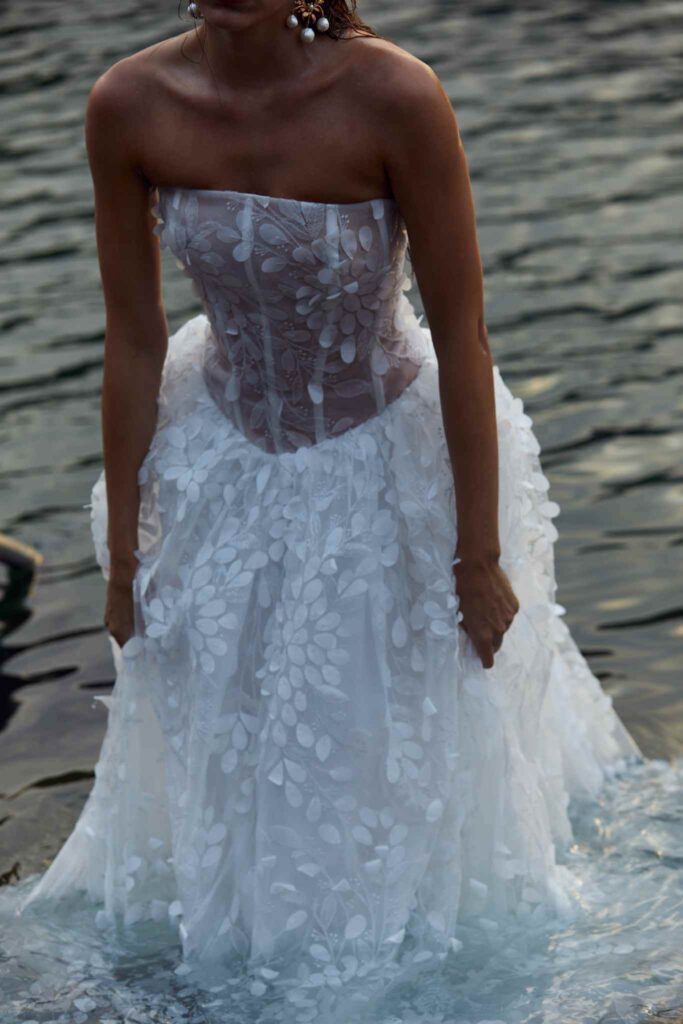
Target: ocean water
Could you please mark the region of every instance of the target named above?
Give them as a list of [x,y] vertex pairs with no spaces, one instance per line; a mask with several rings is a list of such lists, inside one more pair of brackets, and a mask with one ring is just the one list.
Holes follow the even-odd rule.
[[[368,0],[359,7],[376,29],[433,65],[451,96],[468,154],[485,275],[487,323],[497,364],[534,421],[553,498],[560,504],[556,558],[559,599],[581,648],[643,750],[654,758],[678,757],[683,751],[683,393],[681,212],[682,208],[683,8],[679,2],[572,0],[544,3]],[[105,723],[101,703],[90,698],[110,691],[113,667],[102,620],[104,586],[92,551],[86,502],[101,465],[99,406],[104,320],[95,247],[91,189],[83,140],[83,110],[90,84],[113,60],[187,27],[172,0],[56,2],[35,0],[25,5],[0,4],[0,243],[4,287],[0,295],[0,531],[39,550],[44,560],[29,594],[12,591],[2,605],[0,716],[0,879],[19,880],[47,864],[68,834],[89,790]],[[172,331],[198,309],[189,285],[168,257],[164,267],[166,306]],[[664,857],[680,857],[675,776],[669,776],[666,798],[642,812],[669,823]]]

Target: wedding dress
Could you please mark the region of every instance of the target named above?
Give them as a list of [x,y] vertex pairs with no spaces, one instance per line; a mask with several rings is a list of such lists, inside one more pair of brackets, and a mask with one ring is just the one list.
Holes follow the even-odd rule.
[[[141,500],[134,636],[121,648],[112,640],[117,682],[104,703],[109,719],[91,793],[70,836],[48,869],[1,893],[4,1021],[354,1021],[363,1019],[471,1022],[504,1012],[504,1022],[596,1020],[614,994],[626,955],[590,929],[599,920],[614,931],[638,921],[637,965],[658,954],[660,992],[670,998],[682,929],[677,897],[648,861],[633,884],[647,810],[634,799],[678,793],[674,767],[644,759],[578,649],[555,599],[553,503],[529,417],[494,369],[499,446],[501,559],[521,606],[490,671],[484,669],[462,627],[451,565],[458,537],[455,492],[442,421],[435,350],[407,297],[407,232],[396,202],[387,198],[335,205],[222,190],[161,187],[155,231],[191,279],[204,309],[171,336],[160,389],[157,428],[139,473]],[[97,559],[108,577],[104,473],[92,490],[91,520]],[[641,916],[649,885],[669,919],[653,933]],[[610,798],[605,813],[602,849],[591,831],[595,807]],[[609,820],[621,831],[616,861],[606,849]],[[641,973],[622,998],[650,993]],[[583,826],[570,809],[589,808]]]

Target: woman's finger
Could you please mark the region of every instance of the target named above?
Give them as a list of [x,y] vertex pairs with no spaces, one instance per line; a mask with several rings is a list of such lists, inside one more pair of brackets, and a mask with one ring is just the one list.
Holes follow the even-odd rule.
[[481,661],[484,668],[489,668],[493,666],[493,656],[494,652],[492,644],[489,640],[485,640],[482,636],[477,636],[473,643],[476,651]]

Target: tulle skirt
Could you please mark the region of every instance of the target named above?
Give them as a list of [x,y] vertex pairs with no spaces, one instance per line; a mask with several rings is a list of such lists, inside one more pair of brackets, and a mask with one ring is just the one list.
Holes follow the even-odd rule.
[[[440,408],[437,363],[428,330],[422,327],[429,352],[415,380],[380,415],[316,446],[274,455],[254,446],[224,417],[207,392],[200,369],[209,326],[203,313],[184,324],[168,342],[155,436],[140,471],[141,504],[134,636],[121,648],[112,640],[117,682],[103,702],[109,719],[92,790],[74,830],[46,872],[32,876],[0,897],[5,959],[0,975],[16,1020],[292,1021],[480,1021],[482,1013],[513,1021],[596,1020],[618,996],[622,1014],[642,1009],[647,998],[646,965],[657,962],[652,992],[670,999],[681,960],[681,875],[652,860],[652,849],[680,833],[680,818],[649,814],[679,793],[678,767],[644,760],[571,637],[557,602],[553,555],[558,507],[549,497],[532,423],[494,368],[499,443],[501,560],[521,605],[491,670],[484,670],[462,627],[451,565],[457,540],[456,498]],[[108,576],[106,493],[102,474],[92,491],[92,531],[98,562]],[[659,905],[668,918],[654,932],[642,913]],[[30,998],[53,1016],[27,1016]],[[636,962],[634,986],[624,967],[628,956]],[[659,838],[643,840],[645,818]]]

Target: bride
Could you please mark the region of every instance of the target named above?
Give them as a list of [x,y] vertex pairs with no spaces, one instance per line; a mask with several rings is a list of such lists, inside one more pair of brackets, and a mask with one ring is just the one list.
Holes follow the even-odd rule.
[[[572,864],[570,801],[598,799],[609,779],[634,777],[645,762],[563,623],[555,596],[553,503],[529,419],[500,376],[489,347],[472,191],[456,115],[438,78],[425,63],[373,32],[345,0],[206,0],[188,5],[193,29],[118,61],[92,86],[85,119],[107,327],[102,408],[105,469],[92,492],[92,537],[107,582],[106,615],[117,672],[95,784],[74,830],[47,871],[21,883],[15,924],[50,978],[52,1007],[108,1019],[130,1009],[163,1020],[342,1022],[380,1013],[378,998],[399,999],[400,1019],[470,1021],[495,1008],[516,1021],[544,1005],[539,937],[579,919],[597,882],[590,857]],[[168,248],[190,279],[203,309],[169,338],[162,297],[159,251]],[[565,985],[545,1020],[567,1020],[580,1003],[597,1020],[606,989],[577,982],[571,946],[564,950]],[[406,295],[408,252],[429,325],[423,327]]]

